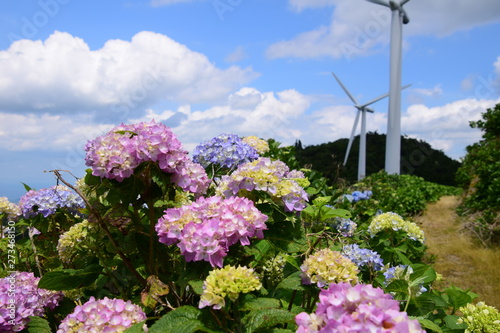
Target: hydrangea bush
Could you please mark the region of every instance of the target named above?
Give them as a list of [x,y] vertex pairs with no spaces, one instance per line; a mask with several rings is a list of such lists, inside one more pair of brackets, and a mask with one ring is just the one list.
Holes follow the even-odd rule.
[[[2,281],[0,331],[18,330],[64,332],[207,332],[211,333],[234,332],[424,332],[465,332],[484,320],[485,313],[460,317],[459,307],[465,311],[478,295],[455,287],[438,290],[434,284],[438,273],[423,259],[426,252],[423,232],[408,216],[404,217],[379,205],[381,193],[364,184],[348,189],[333,188],[323,176],[297,165],[292,147],[282,147],[274,140],[223,134],[200,144],[191,157],[168,126],[155,121],[117,126],[85,145],[87,172],[72,186],[63,171],[53,171],[59,185],[38,191],[29,189],[18,205],[0,199],[2,234],[0,239],[1,277],[9,276],[13,266],[30,282],[17,283],[13,297],[9,296],[12,284]],[[13,313],[7,308],[14,299],[16,309]]]

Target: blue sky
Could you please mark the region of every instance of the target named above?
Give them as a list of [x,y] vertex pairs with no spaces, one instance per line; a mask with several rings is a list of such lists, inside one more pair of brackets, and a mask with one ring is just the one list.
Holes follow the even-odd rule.
[[[38,189],[55,185],[54,177],[46,170],[63,169],[81,177],[85,169],[83,147],[86,141],[104,133],[117,124],[152,120],[161,121],[172,128],[187,150],[221,133],[230,133],[276,139],[284,144],[292,144],[299,138],[304,145],[313,145],[349,137],[356,111],[331,75],[334,71],[360,103],[389,91],[389,43],[390,9],[362,0],[86,0],[53,0],[21,1],[7,0],[0,3],[0,194],[15,202],[25,192],[21,182]],[[466,146],[479,140],[482,133],[469,127],[469,121],[479,119],[482,112],[500,102],[500,2],[496,0],[412,0],[405,5],[411,23],[404,26],[403,83],[413,85],[402,94],[402,133],[426,141],[455,159],[463,158]],[[368,130],[386,133],[387,99],[372,105],[376,112],[368,115]]]

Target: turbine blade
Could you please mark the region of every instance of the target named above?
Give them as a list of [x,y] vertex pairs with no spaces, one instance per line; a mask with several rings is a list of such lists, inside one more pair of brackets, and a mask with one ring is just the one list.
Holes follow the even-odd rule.
[[385,6],[390,8],[390,7],[389,3],[385,2],[381,0],[367,0],[367,1],[377,4]]
[[411,0],[402,0],[400,4],[400,6],[402,6],[406,4],[406,3],[410,1]]
[[349,154],[357,127],[358,122],[360,113],[362,111],[358,110],[356,116],[354,124],[351,132],[351,136],[349,140],[345,157],[343,165],[345,166],[346,165]]
[[410,21],[408,16],[406,12],[402,7],[400,10],[403,16],[403,24],[408,24],[409,22]]
[[368,112],[373,113],[375,112],[372,108],[365,107],[362,109]]
[[[366,106],[370,105],[388,96],[390,94],[388,93],[381,95],[375,98],[370,101],[359,106],[361,108],[366,109]],[[411,84],[404,86],[401,88],[402,90],[407,88],[411,86]]]
[[356,106],[358,104],[354,97],[353,97],[347,89],[336,75],[332,72],[332,74],[335,78],[339,84],[351,100]]

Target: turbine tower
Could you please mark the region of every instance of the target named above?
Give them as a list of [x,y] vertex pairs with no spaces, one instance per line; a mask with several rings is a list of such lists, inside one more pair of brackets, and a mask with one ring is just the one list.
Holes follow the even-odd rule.
[[[332,74],[344,91],[354,104],[358,111],[357,112],[351,134],[348,144],[346,153],[343,165],[345,166],[351,149],[358,123],[360,114],[361,114],[361,122],[360,145],[359,149],[358,172],[358,180],[363,179],[366,175],[366,112],[374,113],[374,109],[368,108],[368,106],[390,95],[387,93],[375,98],[368,102],[361,105],[359,105],[357,101],[344,85],[338,77],[333,73]],[[408,85],[402,88],[403,90],[411,85]]]
[[401,90],[402,44],[402,24],[407,24],[409,19],[403,7],[409,0],[401,0],[399,3],[392,0],[387,1],[383,0],[366,0],[373,3],[385,6],[390,8],[392,12],[391,33],[390,60],[390,87],[389,100],[388,119],[386,143],[385,169],[388,174],[400,174],[401,142]]

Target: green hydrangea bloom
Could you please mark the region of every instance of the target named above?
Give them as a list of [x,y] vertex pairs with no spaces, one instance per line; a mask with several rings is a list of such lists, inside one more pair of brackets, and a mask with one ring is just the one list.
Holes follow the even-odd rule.
[[340,252],[329,249],[322,249],[307,258],[301,267],[302,273],[303,283],[308,284],[315,283],[320,288],[327,286],[331,283],[347,282],[352,283],[357,283],[359,270],[355,263],[348,258],[342,255]]
[[228,265],[221,269],[216,269],[211,271],[205,281],[203,287],[203,292],[200,299],[199,308],[202,308],[208,306],[213,306],[214,309],[220,309],[225,306],[225,297],[227,296],[230,300],[235,301],[238,297],[240,293],[246,293],[260,289],[262,285],[253,269],[245,267],[236,267]]
[[494,307],[486,305],[484,302],[480,302],[475,305],[469,304],[466,306],[459,309],[463,315],[458,321],[459,324],[464,323],[468,325],[468,327],[465,331],[465,333],[496,333],[500,332],[500,314],[498,310]]
[[80,252],[84,251],[88,251],[93,238],[89,237],[92,231],[95,231],[98,227],[94,224],[88,222],[88,220],[83,220],[83,221],[74,225],[66,232],[61,235],[58,242],[57,249],[59,256],[60,260],[64,263],[70,263],[76,255]]
[[405,220],[399,215],[395,213],[391,212],[387,212],[376,216],[373,218],[368,228],[368,230],[372,237],[381,231],[391,229],[395,231],[403,231],[407,234],[409,238],[423,243],[425,242],[425,238],[424,233],[417,224]]

